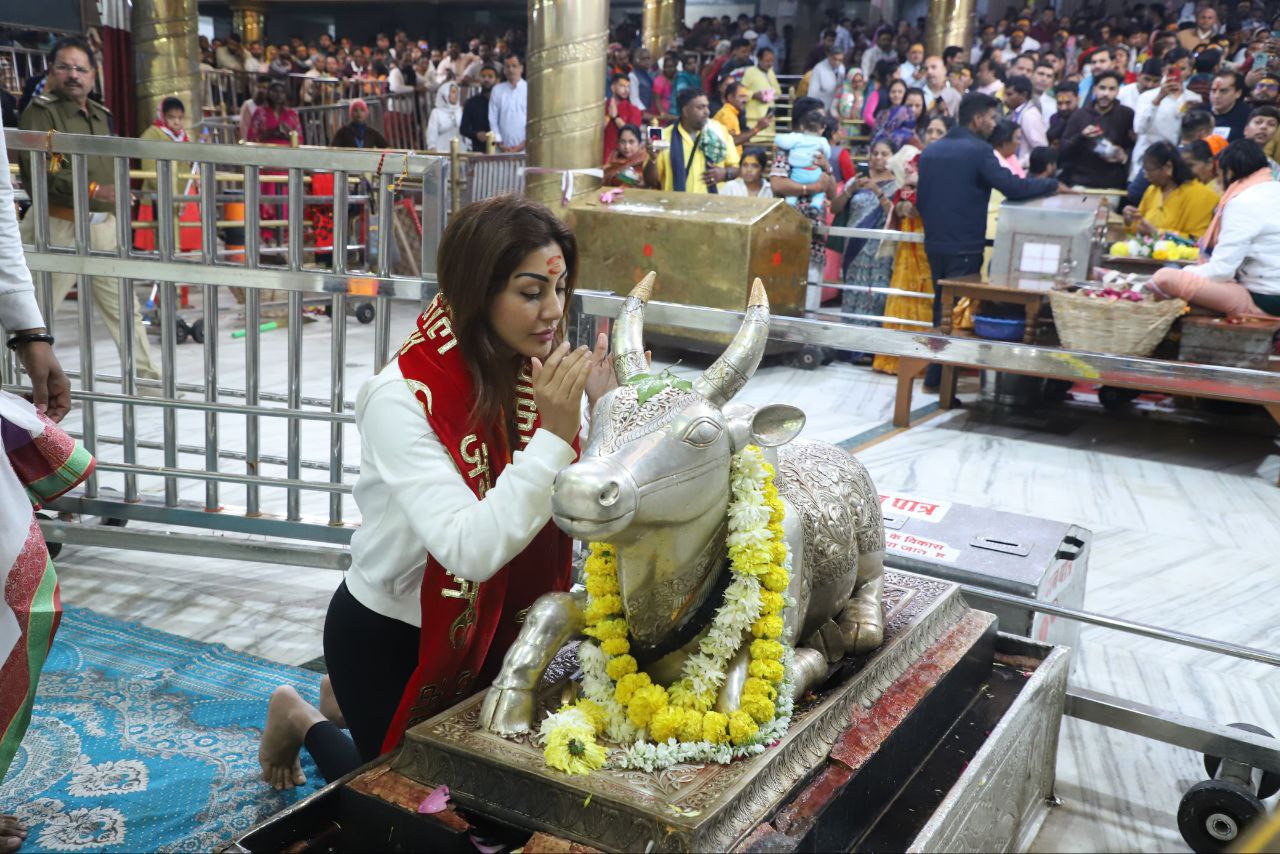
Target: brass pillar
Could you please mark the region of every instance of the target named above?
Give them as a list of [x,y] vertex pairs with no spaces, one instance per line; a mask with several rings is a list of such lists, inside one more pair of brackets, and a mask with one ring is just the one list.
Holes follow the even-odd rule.
[[132,27],[135,61],[136,97],[139,127],[147,127],[155,117],[159,106],[164,98],[175,95],[184,102],[188,126],[200,121],[202,114],[202,90],[200,74],[196,0],[134,0],[132,12]]
[[[527,162],[530,167],[562,169],[599,168],[603,162],[604,89],[608,27],[608,0],[529,0]],[[528,174],[526,180],[526,195],[559,209],[562,177],[558,174]],[[576,175],[575,193],[595,187],[599,181]]]
[[251,42],[258,41],[265,43],[265,6],[255,3],[237,3],[232,6],[232,31],[240,35],[243,44],[247,45]]
[[959,46],[967,49],[972,45],[975,4],[974,0],[930,0],[926,25],[926,46],[928,54],[940,56],[947,46]]
[[664,55],[666,47],[679,35],[679,25],[684,20],[685,6],[684,0],[644,0],[642,23],[642,42],[656,62]]

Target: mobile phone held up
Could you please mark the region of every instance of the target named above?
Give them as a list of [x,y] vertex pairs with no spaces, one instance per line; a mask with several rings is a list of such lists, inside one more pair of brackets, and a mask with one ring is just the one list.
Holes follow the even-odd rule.
[[1168,69],[1167,80],[1177,83],[1180,83],[1182,78],[1182,71],[1180,67],[1175,66]]
[[663,138],[663,128],[656,126],[647,127],[648,141],[651,147],[655,149],[660,149],[666,147]]

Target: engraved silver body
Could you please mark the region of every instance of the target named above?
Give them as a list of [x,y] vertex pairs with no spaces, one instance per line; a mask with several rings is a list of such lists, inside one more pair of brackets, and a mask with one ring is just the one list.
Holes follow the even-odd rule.
[[[848,654],[866,652],[880,645],[884,630],[882,608],[884,534],[878,494],[865,468],[846,452],[828,444],[792,441],[804,426],[804,413],[788,405],[749,407],[729,402],[752,376],[763,354],[769,325],[768,299],[757,278],[741,328],[724,353],[687,390],[671,385],[642,401],[634,379],[647,371],[643,343],[643,310],[654,280],[651,273],[631,292],[614,326],[613,353],[619,387],[597,401],[590,436],[580,460],[557,476],[552,495],[552,516],[559,528],[579,540],[611,543],[616,548],[620,592],[635,651],[658,682],[672,682],[710,623],[705,606],[727,569],[727,520],[731,456],[749,444],[759,445],[776,471],[775,482],[786,508],[784,531],[793,557],[790,593],[797,605],[785,611],[783,640],[796,647],[795,688],[798,695],[826,678],[829,666]],[[553,593],[536,604],[486,697],[480,715],[480,726],[506,735],[526,732],[533,726],[533,687],[561,645],[582,629],[581,599]],[[717,709],[736,710],[747,673],[749,644],[744,643],[719,694]],[[671,637],[692,637],[672,652]]]

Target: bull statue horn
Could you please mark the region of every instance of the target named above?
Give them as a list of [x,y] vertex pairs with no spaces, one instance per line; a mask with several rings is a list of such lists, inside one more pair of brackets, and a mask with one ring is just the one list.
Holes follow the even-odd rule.
[[693,384],[694,390],[718,406],[723,406],[744,386],[754,373],[764,354],[769,324],[769,304],[763,281],[759,278],[755,278],[742,325],[726,350]]
[[635,377],[648,372],[648,364],[645,354],[643,339],[643,319],[644,307],[651,295],[653,284],[656,279],[656,272],[651,271],[635,286],[626,299],[614,325],[612,340],[613,362],[618,385],[625,385]]

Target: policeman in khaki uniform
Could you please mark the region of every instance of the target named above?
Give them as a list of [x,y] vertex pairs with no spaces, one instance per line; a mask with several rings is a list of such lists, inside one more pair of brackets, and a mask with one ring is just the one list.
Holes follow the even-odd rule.
[[[19,125],[22,130],[113,136],[108,109],[88,97],[95,84],[95,66],[90,45],[80,37],[66,37],[55,44],[44,93],[34,98],[20,116]],[[88,157],[91,248],[115,252],[118,247],[114,211],[116,198],[111,157]],[[47,176],[50,243],[55,246],[75,246],[71,169],[64,168]],[[118,279],[92,276],[90,289],[96,308],[119,347],[121,330]],[[160,372],[152,357],[137,303],[132,300],[134,318],[134,360],[137,377],[159,379]],[[75,274],[53,273],[53,312],[59,306],[76,280]],[[24,242],[34,242],[34,207],[23,218],[20,231]],[[23,184],[29,193],[33,186],[29,157],[19,158]]]

